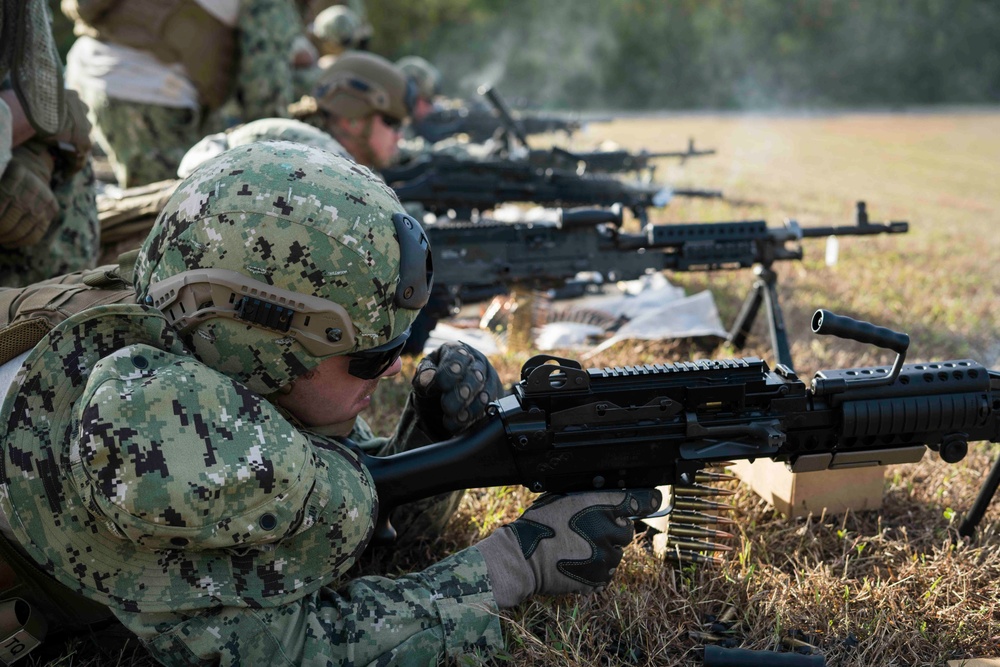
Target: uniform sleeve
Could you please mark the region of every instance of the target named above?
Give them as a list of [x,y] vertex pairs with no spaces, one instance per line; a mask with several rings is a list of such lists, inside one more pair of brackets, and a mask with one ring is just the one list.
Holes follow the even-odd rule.
[[11,110],[7,104],[0,98],[0,176],[4,173],[9,162],[12,156],[13,132],[13,119]]
[[240,60],[237,82],[237,96],[241,104],[244,122],[271,117],[288,117],[287,107],[294,99],[291,54],[292,43],[297,35],[301,33],[301,23],[292,0],[245,0],[241,6],[238,21]]
[[474,546],[457,553],[423,571],[395,579],[371,576],[353,579],[337,591],[328,586],[292,604],[268,609],[221,608],[192,616],[180,614],[118,614],[124,624],[139,636],[157,659],[165,665],[223,664],[318,665],[339,664],[344,666],[438,664],[443,658],[475,653],[486,655],[503,646],[498,613],[482,556]]

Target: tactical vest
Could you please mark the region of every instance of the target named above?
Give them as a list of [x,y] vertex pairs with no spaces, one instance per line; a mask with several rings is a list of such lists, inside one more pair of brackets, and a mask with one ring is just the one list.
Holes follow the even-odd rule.
[[[6,665],[28,654],[44,640],[48,629],[71,632],[104,628],[118,623],[109,609],[76,593],[43,572],[19,547],[0,535],[0,658]],[[0,289],[0,366],[33,348],[51,329],[73,314],[97,305],[135,301],[131,279],[137,251],[122,256],[119,263],[55,278],[23,288]]]
[[147,185],[124,189],[110,194],[103,193],[97,195],[96,202],[101,231],[101,252],[98,260],[98,264],[110,264],[116,262],[121,254],[140,248],[153,226],[158,215],[180,183],[180,179],[174,179],[155,182]]
[[138,251],[122,255],[119,264],[104,266],[55,278],[25,287],[0,289],[0,365],[31,349],[53,328],[71,315],[97,305],[134,302],[135,297],[132,282],[132,272]]
[[201,103],[211,109],[221,106],[231,92],[238,55],[236,30],[224,24],[193,0],[62,0],[62,10],[75,21],[76,34],[151,52],[163,63],[181,63],[199,93]]

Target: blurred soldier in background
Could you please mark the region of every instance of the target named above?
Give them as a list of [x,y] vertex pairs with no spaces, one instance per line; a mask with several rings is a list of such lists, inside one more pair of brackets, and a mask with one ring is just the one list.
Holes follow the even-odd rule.
[[296,0],[304,25],[322,54],[337,55],[346,50],[368,50],[373,31],[372,26],[368,19],[366,6],[364,0]]
[[221,128],[226,122],[209,117],[233,94],[242,121],[287,115],[287,106],[294,98],[292,68],[294,38],[302,31],[292,0],[62,0],[63,13],[75,20],[75,31],[79,36],[67,56],[67,81],[89,106],[95,138],[107,154],[118,182],[124,188],[174,177],[183,154],[207,133]]
[[45,0],[0,3],[0,286],[18,286],[94,266],[98,251],[99,233],[90,156],[89,124],[86,117],[86,108],[75,93],[63,89],[62,68],[51,34],[51,17]]
[[416,84],[418,94],[412,115],[412,123],[419,123],[433,110],[435,99],[440,93],[441,81],[441,72],[423,57],[410,55],[402,58],[396,62],[396,66],[410,79]]
[[385,58],[366,52],[354,51],[343,54],[321,77],[312,95],[302,99],[292,107],[293,115],[328,132],[343,146],[358,163],[375,169],[387,167],[394,162],[397,156],[402,125],[412,113],[417,97],[416,85],[403,74],[401,70]]
[[354,50],[367,50],[367,43],[370,32],[356,13],[345,5],[336,5],[321,11],[308,26],[307,31],[320,51],[319,68],[324,69],[333,64],[338,56],[347,51]]
[[[132,258],[119,256],[138,249],[145,239],[157,216],[180,182],[180,178],[160,181],[142,186],[120,190],[108,189],[98,196],[98,214],[101,226],[101,252],[99,263],[103,265],[117,263],[121,265],[119,273],[128,273]],[[258,141],[275,140],[291,141],[309,145],[350,159],[349,153],[330,135],[311,125],[293,119],[268,117],[206,136],[185,154],[178,169],[178,177],[185,177],[203,162],[231,148]]]

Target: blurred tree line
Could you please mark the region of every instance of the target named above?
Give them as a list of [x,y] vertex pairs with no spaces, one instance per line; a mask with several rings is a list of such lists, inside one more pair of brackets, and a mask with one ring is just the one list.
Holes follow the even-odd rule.
[[393,58],[413,52],[428,58],[444,72],[446,93],[469,96],[479,84],[492,83],[506,96],[540,108],[585,109],[748,109],[989,103],[1000,102],[1000,0],[423,0],[403,3],[396,0],[366,0],[375,30],[374,50]]
[[[626,110],[675,109],[755,109],[997,103],[1000,99],[1000,0],[365,0],[375,32],[372,50],[393,59],[412,53],[426,57],[443,71],[446,94],[471,97],[479,85],[489,82],[519,106],[555,109]],[[64,54],[72,42],[72,27],[59,11],[59,0],[49,0],[55,15],[54,31]]]

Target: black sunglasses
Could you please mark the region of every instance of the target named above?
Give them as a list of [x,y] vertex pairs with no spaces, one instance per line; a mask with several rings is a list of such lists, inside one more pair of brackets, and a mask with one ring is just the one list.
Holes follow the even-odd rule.
[[379,114],[381,118],[383,123],[392,130],[399,131],[403,125],[403,121],[399,119],[393,117],[386,114]]
[[362,380],[371,380],[379,377],[394,364],[401,354],[410,334],[410,330],[408,329],[399,336],[380,346],[347,355],[350,359],[347,373]]

